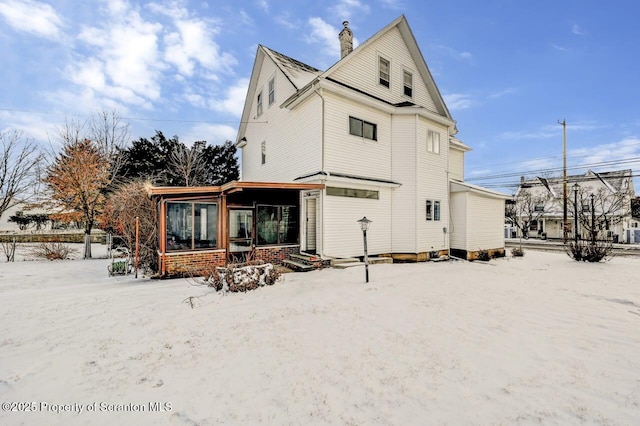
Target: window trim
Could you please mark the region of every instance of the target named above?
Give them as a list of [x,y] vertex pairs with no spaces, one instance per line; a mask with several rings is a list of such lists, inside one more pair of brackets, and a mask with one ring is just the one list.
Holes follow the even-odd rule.
[[[378,54],[378,84],[389,89],[390,89],[391,73],[391,61],[388,59]],[[387,68],[386,75],[386,81],[383,77],[383,72],[382,68],[383,62],[386,63]]]
[[[294,245],[300,243],[300,239],[299,206],[291,204],[256,204],[254,222],[255,220],[255,243],[256,247],[280,246],[285,245]],[[276,207],[277,209],[276,229],[277,243],[269,243],[261,244],[259,241],[259,209],[262,207]],[[298,217],[295,226],[297,230],[296,242],[282,242],[281,240],[280,231],[283,209],[285,207],[296,209],[294,217]]]
[[272,77],[272,78],[268,80],[268,105],[269,107],[273,104],[275,103],[275,76]]
[[[405,69],[403,71],[403,95],[410,98],[413,98],[413,73]],[[406,79],[407,74],[410,78],[410,82],[408,86],[407,84]],[[409,89],[409,94],[407,94],[407,89]]]
[[[441,150],[440,136],[440,132],[428,128],[427,133],[426,150],[431,153],[439,155]],[[437,135],[437,138],[436,138],[433,137]],[[437,143],[435,143],[436,139],[437,139]]]
[[[165,211],[166,217],[164,226],[165,252],[177,253],[187,251],[196,251],[217,250],[220,248],[219,233],[219,222],[220,214],[219,203],[216,201],[190,200],[167,200],[165,203]],[[182,204],[191,206],[191,213],[189,219],[191,223],[191,239],[190,248],[170,249],[168,244],[170,234],[169,229],[169,206],[172,204]],[[216,205],[215,230],[215,243],[213,247],[195,247],[195,234],[196,224],[195,220],[196,212],[195,206],[199,204],[210,205]]]
[[[355,136],[365,139],[374,140],[372,141],[377,141],[377,124],[366,121],[353,116],[349,116],[348,126],[349,130],[349,134]],[[360,134],[352,132],[352,120],[359,122],[359,126]],[[371,126],[372,132],[372,137],[365,136],[365,125]]]
[[257,117],[260,117],[263,113],[263,93],[262,89],[258,92],[256,100],[257,104],[256,109],[257,107],[256,114],[257,112]]
[[379,200],[379,191],[373,190],[368,190],[355,188],[341,187],[336,187],[326,186],[326,196],[334,196],[351,198],[366,199],[370,199]]
[[441,200],[427,199],[425,205],[425,221],[441,221]]

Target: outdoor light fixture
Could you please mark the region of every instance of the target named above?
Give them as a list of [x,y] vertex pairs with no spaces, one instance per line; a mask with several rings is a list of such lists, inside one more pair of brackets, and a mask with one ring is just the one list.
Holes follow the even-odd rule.
[[365,274],[366,282],[367,284],[369,281],[368,262],[367,239],[367,234],[366,234],[370,224],[372,221],[368,219],[364,215],[364,217],[356,222],[360,222],[361,229],[363,233],[364,251]]
[[573,185],[574,195],[574,220],[575,224],[574,239],[576,247],[578,243],[578,217],[579,211],[578,213],[577,197],[578,191],[580,187],[577,182]]

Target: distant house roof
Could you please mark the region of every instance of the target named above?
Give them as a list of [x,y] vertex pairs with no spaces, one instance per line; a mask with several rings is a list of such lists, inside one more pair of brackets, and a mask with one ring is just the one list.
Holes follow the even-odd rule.
[[[603,172],[597,172],[590,170],[583,174],[567,175],[567,182],[570,186],[576,183],[587,185],[592,182],[600,182],[614,192],[621,191],[625,191],[630,188],[624,185],[632,185],[631,180],[633,175],[631,169]],[[521,182],[520,187],[527,187],[545,185],[552,193],[554,192],[552,186],[562,185],[563,181],[563,177],[552,177],[548,178],[536,177],[535,179],[525,180]]]

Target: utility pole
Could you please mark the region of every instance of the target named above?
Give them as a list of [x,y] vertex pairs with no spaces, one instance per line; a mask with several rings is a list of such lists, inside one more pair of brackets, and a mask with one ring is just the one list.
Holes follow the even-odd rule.
[[563,126],[563,242],[566,243],[568,236],[568,229],[567,200],[567,166],[566,143],[566,119],[561,122],[559,121],[557,122]]

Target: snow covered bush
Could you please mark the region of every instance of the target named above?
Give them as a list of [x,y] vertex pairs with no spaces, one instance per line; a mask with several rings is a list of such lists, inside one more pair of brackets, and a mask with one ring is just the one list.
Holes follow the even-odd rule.
[[612,257],[613,247],[612,242],[608,240],[596,240],[595,242],[580,240],[576,242],[569,242],[566,246],[566,251],[569,256],[576,261],[599,262],[603,260],[608,260]]
[[58,242],[41,242],[27,252],[32,256],[40,259],[57,260],[62,260],[69,259],[71,255],[77,252],[77,251],[67,244]]
[[518,247],[514,247],[511,251],[512,256],[515,257],[523,257],[524,255],[524,251],[523,249]]
[[276,270],[271,263],[255,265],[252,264],[244,266],[231,265],[227,267],[215,267],[204,279],[205,284],[216,289],[216,291],[231,292],[244,292],[255,289],[262,286],[275,284],[280,278],[281,274]]

